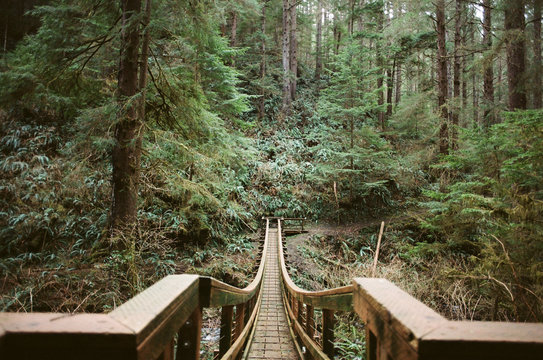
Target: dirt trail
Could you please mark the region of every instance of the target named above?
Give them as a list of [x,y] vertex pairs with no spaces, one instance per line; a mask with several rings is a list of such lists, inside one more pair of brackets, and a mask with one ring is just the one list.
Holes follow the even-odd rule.
[[[339,225],[325,222],[321,223],[311,223],[307,224],[308,233],[300,234],[292,236],[288,236],[286,240],[286,247],[288,255],[287,263],[297,271],[306,274],[306,278],[317,279],[321,271],[316,265],[304,257],[299,248],[305,244],[313,235],[330,236],[334,238],[356,235],[361,230],[365,228],[375,228],[377,233],[381,221],[385,221],[385,225],[401,222],[411,217],[406,215],[396,216],[392,216],[388,215],[380,219],[373,218],[363,219],[359,221]],[[311,283],[311,288],[306,290],[322,290],[322,284],[316,280]]]

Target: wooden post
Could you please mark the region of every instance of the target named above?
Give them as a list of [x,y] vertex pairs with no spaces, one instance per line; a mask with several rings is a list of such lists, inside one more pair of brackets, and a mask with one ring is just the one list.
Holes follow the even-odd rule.
[[222,358],[224,354],[228,351],[231,345],[232,331],[233,305],[222,306],[221,315],[220,337],[219,348],[219,358]]
[[236,305],[235,325],[234,334],[234,341],[236,341],[242,332],[244,327],[245,321],[245,303],[241,303]]
[[178,335],[178,344],[176,354],[176,358],[181,359],[191,359],[198,360],[200,357],[201,330],[202,326],[202,309],[198,306],[180,329]]
[[305,330],[309,337],[312,339],[314,338],[314,307],[311,305],[306,305],[306,318],[305,323],[306,327]]
[[252,298],[245,303],[244,310],[244,321],[243,319],[244,327],[246,323],[247,324],[250,318],[251,314],[251,310],[252,310],[251,306],[251,302]]
[[330,358],[334,358],[334,324],[335,326],[334,310],[324,309],[322,310],[323,326],[322,333],[323,339],[322,341],[324,353]]
[[174,347],[175,343],[173,338],[171,341],[166,347],[163,352],[159,357],[158,360],[174,360]]
[[[314,307],[311,305],[306,304],[305,329],[306,334],[308,335],[311,340],[314,340],[315,329],[314,320]],[[305,355],[305,359],[310,360],[314,359],[313,358],[312,354],[308,351],[307,351]]]
[[367,360],[377,360],[378,358],[377,354],[378,354],[377,338],[369,328],[366,324],[366,348]]
[[384,221],[381,222],[380,230],[378,238],[378,241],[375,254],[374,259],[372,270],[372,277],[375,277],[376,268],[381,244],[381,239],[383,234],[384,228]]
[[302,325],[303,327],[303,304],[301,300],[298,300],[297,303],[297,319],[301,326]]

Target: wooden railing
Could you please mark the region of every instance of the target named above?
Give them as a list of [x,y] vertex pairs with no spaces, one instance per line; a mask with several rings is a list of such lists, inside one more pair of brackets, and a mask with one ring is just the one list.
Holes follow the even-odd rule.
[[[288,273],[283,248],[284,241],[281,232],[281,221],[279,221],[280,260],[286,308],[297,338],[307,349],[306,359],[330,359],[334,357],[334,330],[335,320],[334,311],[355,311],[365,325],[366,333],[366,352],[368,360],[390,360],[394,359],[409,360],[477,360],[524,359],[528,360],[543,359],[543,324],[457,321],[449,321],[387,280],[372,278],[355,278],[352,285],[329,290],[311,292],[301,289],[294,284]],[[314,314],[317,308],[322,309],[322,324],[315,327]],[[316,328],[320,328],[320,334],[316,333]]]
[[[222,359],[237,359],[247,341],[261,301],[260,293],[266,259],[268,237],[266,232],[263,244],[259,247],[261,259],[256,277],[246,288],[240,289],[211,278],[194,275],[169,275],[108,314],[80,314],[38,313],[33,314],[11,313],[0,313],[0,359],[162,359],[199,359],[202,321],[202,307],[221,307],[221,324],[218,357]],[[266,229],[270,226],[267,219]]]
[[[352,303],[353,287],[351,285],[323,291],[307,291],[300,288],[293,282],[288,273],[283,246],[282,221],[278,220],[278,230],[279,252],[283,293],[287,311],[290,321],[298,340],[303,344],[306,350],[306,358],[327,359],[334,357],[334,324],[335,322],[334,311],[353,311]],[[322,326],[319,327],[315,322],[315,309],[321,309]]]
[[[194,275],[172,275],[163,279],[108,314],[66,314],[40,313],[36,314],[0,313],[0,359],[165,359],[198,359],[200,355],[202,312],[203,307],[222,307],[218,357],[222,359],[238,359],[249,337],[259,309],[263,276],[269,239],[266,231],[257,275],[251,284],[242,290],[211,278]],[[543,324],[449,321],[386,280],[361,278],[354,279],[353,285],[322,291],[305,291],[294,284],[288,273],[282,246],[281,219],[277,219],[283,295],[289,320],[297,339],[306,349],[305,359],[329,359],[334,357],[334,337],[335,311],[357,312],[366,327],[366,351],[368,360],[414,359],[427,360],[471,359],[476,360],[493,359],[543,359]],[[270,219],[266,219],[266,229],[270,228]]]
[[543,359],[543,323],[522,323],[463,321],[450,321],[444,318],[388,281],[383,279],[356,278],[354,281],[353,308],[366,325],[366,351],[369,359],[389,359],[450,360],[454,359],[481,360],[519,359],[528,360]]
[[[306,218],[279,218],[282,222],[283,228],[283,232],[297,233],[301,233],[306,232],[304,228]],[[287,227],[287,223],[288,221],[288,225]]]

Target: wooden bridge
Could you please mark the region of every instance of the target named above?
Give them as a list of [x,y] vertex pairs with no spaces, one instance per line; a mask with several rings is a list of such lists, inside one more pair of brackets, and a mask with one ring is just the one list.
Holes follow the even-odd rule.
[[322,291],[305,291],[296,286],[288,275],[283,247],[283,218],[267,218],[260,248],[261,260],[256,277],[250,285],[243,289],[236,288],[211,278],[194,275],[172,275],[163,279],[108,314],[16,313],[0,313],[0,359],[199,359],[203,307],[221,307],[220,343],[215,356],[220,359],[334,359],[334,338],[335,312],[355,312],[365,324],[367,360],[450,359],[543,359],[543,324],[528,324],[485,322],[449,321],[386,280],[362,278],[353,279],[353,285]]

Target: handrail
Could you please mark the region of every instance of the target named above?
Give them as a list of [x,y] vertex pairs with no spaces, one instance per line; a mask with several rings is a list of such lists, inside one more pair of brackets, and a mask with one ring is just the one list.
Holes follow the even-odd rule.
[[282,243],[281,222],[279,222],[278,229],[279,253],[280,263],[283,282],[286,287],[286,290],[297,300],[301,301],[305,304],[311,305],[317,308],[322,308],[341,311],[353,311],[352,298],[353,286],[349,285],[336,288],[317,291],[310,291],[302,289],[295,284],[290,277],[287,270]]
[[279,219],[284,222],[289,221],[296,221],[300,224],[298,224],[299,230],[295,230],[291,228],[287,229],[284,229],[286,233],[287,231],[292,232],[298,232],[302,233],[305,232],[304,229],[304,224],[307,219],[304,216],[303,218],[299,217],[286,217]]
[[252,282],[249,285],[242,289],[230,285],[215,279],[211,278],[210,306],[215,307],[231,305],[234,305],[245,302],[254,296],[259,289],[261,284],[264,272],[267,256],[269,220],[266,220],[266,227],[263,250],[259,267],[256,275]]
[[[287,272],[282,246],[281,219],[278,226],[279,239],[279,249],[285,302],[288,314],[298,338],[306,347],[309,352],[305,358],[329,359],[334,357],[334,310],[355,311],[366,326],[366,352],[368,360],[386,359],[417,360],[448,360],[459,359],[476,360],[525,359],[530,360],[543,359],[543,324],[454,321],[448,320],[385,279],[365,278],[355,278],[352,285],[334,289],[313,292],[302,290],[294,284]],[[322,347],[314,341],[313,317],[315,307],[322,307]]]
[[[334,354],[334,348],[333,344],[334,340],[333,332],[334,320],[334,311],[353,311],[352,303],[353,289],[352,285],[319,291],[308,291],[300,288],[293,282],[288,273],[285,260],[283,248],[281,219],[278,220],[278,242],[282,284],[285,291],[283,292],[288,315],[296,333],[313,358],[326,359],[333,358]],[[314,308],[323,308],[322,347],[314,341]]]
[[[198,359],[200,354],[202,307],[222,307],[221,322],[221,336],[219,352],[220,359],[236,359],[243,348],[256,317],[260,300],[257,296],[260,292],[266,261],[268,238],[266,231],[261,261],[255,278],[247,287],[240,289],[209,277],[194,275],[171,275],[164,278],[120,306],[109,314],[84,314],[38,313],[32,314],[10,313],[0,313],[0,358],[79,359],[174,359],[174,337],[178,333],[177,358],[190,359]],[[235,306],[235,327],[232,335],[234,308]],[[270,227],[266,220],[266,230]]]
[[[222,307],[220,344],[218,356],[222,359],[237,359],[249,337],[259,310],[262,294],[262,280],[266,265],[270,223],[268,217],[261,262],[255,278],[247,287],[240,289],[211,278],[195,275],[169,275],[108,314],[0,313],[0,358],[39,359],[150,359],[173,360],[175,336],[177,332],[177,359],[199,359],[203,307]],[[470,360],[541,359],[543,352],[543,324],[449,321],[385,279],[356,278],[350,286],[320,291],[307,291],[296,286],[288,274],[283,252],[280,217],[277,229],[284,303],[292,328],[307,350],[306,359],[329,359],[334,357],[334,311],[355,311],[365,324],[367,359],[438,360],[466,359]],[[321,342],[316,341],[315,308],[322,308]]]
[[527,323],[514,323],[470,321],[449,321],[387,280],[383,279],[357,278],[352,281],[355,288],[353,300],[355,311],[366,325],[366,351],[369,359],[375,359],[378,353],[380,358],[391,359],[445,360],[452,359],[541,359],[543,355],[543,324]]

